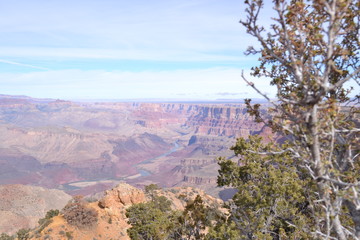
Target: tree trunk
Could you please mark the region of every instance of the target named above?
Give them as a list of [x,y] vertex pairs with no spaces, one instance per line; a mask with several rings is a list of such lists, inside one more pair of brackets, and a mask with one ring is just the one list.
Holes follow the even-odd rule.
[[346,200],[345,199],[344,204],[348,209],[352,218],[353,221],[355,225],[355,233],[356,237],[360,239],[360,209],[357,209],[354,203],[348,200]]

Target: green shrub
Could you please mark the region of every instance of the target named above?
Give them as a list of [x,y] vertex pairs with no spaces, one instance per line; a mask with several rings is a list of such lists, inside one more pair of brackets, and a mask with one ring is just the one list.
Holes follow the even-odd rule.
[[30,229],[20,229],[16,234],[18,239],[21,240],[25,240],[29,239],[29,233]]
[[159,190],[161,188],[156,184],[151,184],[146,186],[145,187],[145,191],[146,193],[150,193],[155,190]]
[[5,233],[2,233],[0,236],[0,240],[13,240],[16,238],[14,236],[10,236]]
[[67,238],[69,240],[73,239],[72,232],[66,232],[65,235]]

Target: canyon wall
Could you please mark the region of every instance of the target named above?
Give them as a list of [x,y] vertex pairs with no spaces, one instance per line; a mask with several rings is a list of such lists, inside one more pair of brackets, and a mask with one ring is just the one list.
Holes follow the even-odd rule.
[[[49,99],[43,100],[24,97],[20,98],[0,96],[0,162],[3,167],[0,170],[0,184],[11,183],[34,184],[47,187],[63,189],[72,194],[86,194],[102,190],[123,180],[141,186],[154,182],[162,186],[189,185],[194,184],[215,187],[217,171],[216,158],[220,156],[233,157],[233,153],[229,149],[235,142],[235,137],[245,137],[251,134],[271,135],[271,131],[255,121],[247,112],[244,104],[167,103],[80,103]],[[266,118],[266,109],[262,109]]]

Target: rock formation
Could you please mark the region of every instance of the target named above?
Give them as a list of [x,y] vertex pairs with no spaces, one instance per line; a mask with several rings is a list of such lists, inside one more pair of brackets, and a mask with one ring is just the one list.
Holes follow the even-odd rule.
[[[100,200],[95,202],[87,203],[87,207],[95,210],[98,213],[96,225],[89,227],[82,228],[69,225],[61,214],[52,218],[49,224],[43,228],[39,227],[34,229],[29,233],[30,239],[54,239],[58,240],[77,239],[85,240],[102,239],[107,240],[111,239],[128,240],[129,238],[126,231],[130,226],[127,222],[125,214],[127,208],[135,204],[147,201],[151,198],[146,197],[143,191],[135,188],[125,183],[121,183],[112,189],[105,192],[104,197]],[[221,209],[222,201],[206,194],[204,191],[188,187],[184,188],[177,187],[179,188],[164,189],[156,190],[156,194],[160,196],[165,196],[172,203],[171,207],[175,210],[183,210],[189,200],[193,200],[197,195],[201,196],[205,204],[212,207]]]
[[135,204],[140,203],[145,201],[145,197],[144,192],[139,189],[136,188],[124,183],[121,183],[114,188],[105,192],[105,196],[99,201],[99,205],[101,208],[114,209],[118,209],[126,207]]

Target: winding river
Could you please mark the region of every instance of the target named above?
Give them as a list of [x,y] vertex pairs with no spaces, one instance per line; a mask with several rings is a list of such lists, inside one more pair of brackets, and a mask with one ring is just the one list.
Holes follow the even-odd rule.
[[[180,147],[180,146],[177,139],[177,141],[175,141],[173,145],[174,145],[173,148],[168,151],[158,156],[146,160],[139,163],[133,166],[137,169],[139,176],[135,177],[135,178],[139,177],[143,177],[152,175],[152,173],[148,171],[143,169],[140,165],[150,163],[164,157],[165,157],[177,151]],[[65,184],[62,185],[64,190],[71,190],[80,189],[83,187],[96,184],[102,182],[117,181],[126,180],[126,178],[120,178],[116,179],[108,178],[110,179],[96,180],[92,180],[73,182]]]
[[157,160],[158,159],[165,157],[177,151],[180,147],[179,143],[178,145],[178,140],[174,142],[174,147],[170,150],[169,151],[158,156],[144,161],[137,164],[135,166],[141,176],[148,176],[152,175],[152,173],[143,169],[139,165],[150,163]]

